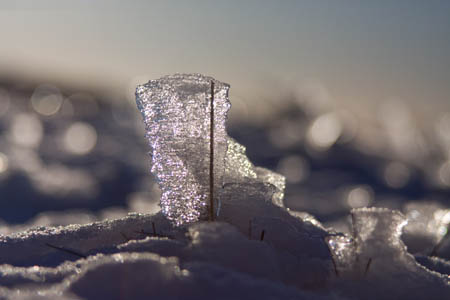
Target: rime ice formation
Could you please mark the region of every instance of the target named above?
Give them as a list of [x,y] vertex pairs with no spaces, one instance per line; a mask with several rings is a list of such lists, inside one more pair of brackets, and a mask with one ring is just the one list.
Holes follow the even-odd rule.
[[[250,163],[245,155],[245,148],[227,136],[225,125],[230,104],[228,97],[229,85],[199,74],[177,74],[150,81],[137,87],[136,94],[137,105],[142,114],[146,127],[146,134],[151,148],[152,164],[152,171],[159,183],[162,191],[161,206],[163,214],[177,225],[207,219],[209,204],[210,123],[211,104],[211,86],[214,82],[214,164],[215,214],[219,214],[225,186],[229,184],[264,184],[267,188],[260,191],[260,198],[266,198],[265,192],[270,194],[270,201],[279,206],[283,206],[284,177],[263,168],[256,168]],[[244,187],[240,192],[247,192]]]

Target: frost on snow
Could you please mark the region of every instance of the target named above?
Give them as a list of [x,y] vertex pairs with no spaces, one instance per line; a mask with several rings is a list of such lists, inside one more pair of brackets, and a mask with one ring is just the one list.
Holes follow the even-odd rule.
[[[136,94],[137,105],[143,116],[146,128],[146,134],[151,148],[152,164],[152,171],[159,183],[162,191],[161,208],[165,216],[178,225],[208,218],[210,143],[211,86],[214,82],[214,165],[215,213],[219,216],[226,184],[250,184],[248,190],[254,190],[251,185],[264,184],[266,188],[260,189],[262,198],[266,197],[262,192],[270,193],[270,200],[281,207],[284,188],[284,177],[263,168],[256,168],[250,163],[245,155],[245,148],[230,138],[226,132],[227,113],[230,107],[228,96],[229,85],[199,74],[178,74],[151,81],[137,87]],[[246,188],[242,188],[241,192],[246,192]]]

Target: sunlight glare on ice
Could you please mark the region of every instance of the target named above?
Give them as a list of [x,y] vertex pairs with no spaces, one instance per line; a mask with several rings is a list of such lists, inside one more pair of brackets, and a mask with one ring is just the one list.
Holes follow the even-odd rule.
[[309,129],[307,137],[310,145],[319,150],[325,150],[331,147],[337,140],[341,134],[342,129],[342,125],[338,117],[335,113],[327,113],[316,118]]

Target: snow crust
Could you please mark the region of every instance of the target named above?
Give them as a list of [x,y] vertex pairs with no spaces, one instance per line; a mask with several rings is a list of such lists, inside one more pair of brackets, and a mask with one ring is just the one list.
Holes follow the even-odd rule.
[[[261,299],[380,299],[425,299],[425,295],[438,295],[445,298],[450,292],[447,261],[418,257],[419,263],[409,254],[399,238],[405,219],[400,213],[385,209],[359,209],[352,212],[355,226],[355,236],[346,236],[317,226],[291,212],[281,218],[262,217],[253,219],[251,232],[245,234],[237,227],[232,224],[221,222],[198,222],[188,226],[174,227],[162,214],[150,215],[131,215],[118,220],[50,228],[38,228],[9,236],[2,236],[0,247],[3,263],[0,267],[0,296],[12,299],[28,299],[37,296],[47,299],[61,296],[70,299],[120,299],[124,294],[128,298],[142,299],[146,297],[200,299],[213,297],[219,299],[242,298],[249,293]],[[62,248],[75,250],[85,254],[87,258],[79,258],[68,252],[46,246],[45,241],[53,243]],[[348,238],[348,243],[338,249],[330,246],[332,241],[339,238]],[[33,250],[12,255],[21,248],[27,248]],[[152,233],[152,223],[156,223],[157,233]],[[18,294],[26,284],[27,292]],[[18,266],[24,262],[28,262],[28,266]],[[263,241],[260,234],[265,229]],[[273,204],[275,212],[280,208]],[[374,297],[368,296],[368,291],[373,293]]]
[[[48,260],[39,260],[36,255],[23,258],[30,262],[34,259],[35,265],[24,267],[14,266],[10,263],[17,263],[14,257],[9,257],[8,264],[0,265],[1,285],[8,288],[3,290],[3,295],[12,296],[15,290],[26,284],[33,284],[35,290],[43,295],[72,294],[88,299],[108,298],[116,300],[119,293],[111,286],[125,286],[121,293],[133,298],[152,296],[171,297],[179,296],[194,297],[203,297],[216,295],[218,299],[227,299],[227,297],[241,297],[244,292],[253,292],[265,299],[280,297],[292,297],[296,299],[324,299],[321,296],[299,291],[293,287],[288,288],[283,281],[298,270],[294,286],[311,285],[311,278],[320,277],[320,286],[326,281],[329,263],[325,244],[318,245],[310,242],[310,246],[301,245],[304,241],[299,240],[298,245],[287,253],[282,250],[290,241],[268,234],[263,242],[258,239],[250,239],[232,225],[220,222],[210,223],[196,223],[186,228],[185,234],[181,234],[180,229],[172,228],[171,236],[162,236],[166,229],[155,235],[140,239],[136,239],[136,228],[147,230],[150,224],[158,220],[158,216],[142,215],[133,215],[120,220],[100,222],[85,225],[35,229],[8,237],[6,242],[0,246],[3,253],[11,252],[21,247],[50,252],[47,257],[53,256],[59,262],[58,256],[65,256],[66,261],[55,267],[43,267],[41,263],[48,263]],[[77,251],[84,251],[93,255],[70,262],[73,257],[69,253],[43,245],[41,241],[50,241],[66,249],[74,249],[74,244],[61,242],[70,240],[79,243]],[[292,263],[299,259],[304,266],[309,265],[308,273]],[[286,238],[295,237],[295,228],[286,224],[280,224],[281,228],[291,227],[291,233]],[[121,233],[129,234],[135,239],[124,242]],[[261,221],[266,228],[275,221]],[[309,251],[300,252],[299,247],[310,247]],[[120,274],[131,274],[128,281]],[[237,287],[237,290],[230,291],[229,286]],[[108,242],[105,236],[111,237]],[[100,281],[106,284],[97,285]]]

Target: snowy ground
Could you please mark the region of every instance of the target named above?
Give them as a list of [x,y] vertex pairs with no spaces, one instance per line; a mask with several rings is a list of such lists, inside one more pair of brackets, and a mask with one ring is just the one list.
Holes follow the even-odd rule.
[[[90,95],[63,91],[51,86],[29,87],[5,83],[0,89],[0,233],[0,295],[4,298],[130,299],[156,297],[160,299],[244,298],[275,299],[423,299],[450,297],[449,278],[450,241],[447,231],[450,220],[450,164],[448,157],[450,146],[450,117],[443,115],[431,126],[418,126],[406,107],[397,104],[380,119],[380,124],[366,124],[349,113],[327,107],[313,108],[314,101],[298,93],[263,123],[234,118],[228,129],[229,135],[247,147],[247,153],[253,164],[274,170],[286,176],[287,184],[284,202],[288,211],[254,197],[251,207],[263,205],[264,216],[246,209],[225,211],[222,219],[214,223],[199,223],[175,229],[160,213],[157,205],[161,193],[149,173],[149,162],[141,117],[134,104],[127,101],[111,101]],[[357,209],[366,206],[386,209]]]

